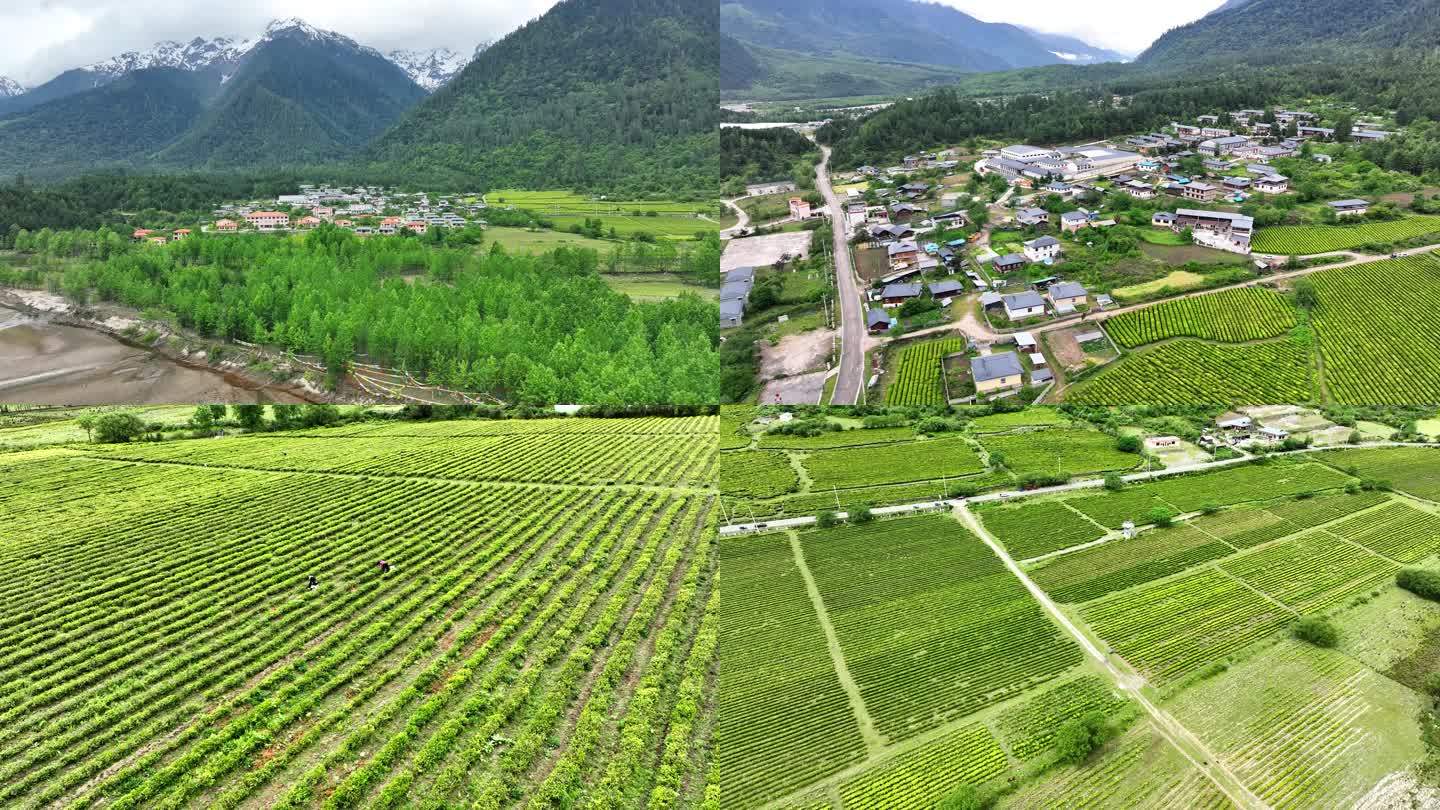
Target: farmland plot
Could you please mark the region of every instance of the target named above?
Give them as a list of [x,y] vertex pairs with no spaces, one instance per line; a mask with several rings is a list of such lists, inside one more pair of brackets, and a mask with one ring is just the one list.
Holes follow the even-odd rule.
[[1104,526],[1114,529],[1120,529],[1125,521],[1131,521],[1138,525],[1149,523],[1148,513],[1158,506],[1172,513],[1177,511],[1174,505],[1162,500],[1150,489],[1143,485],[1128,487],[1120,492],[1107,492],[1103,494],[1066,499],[1068,505]]
[[905,347],[900,351],[896,376],[885,391],[886,404],[897,405],[944,405],[946,401],[940,364],[944,356],[965,350],[965,340],[951,338],[915,343]]
[[1015,433],[986,435],[980,441],[989,452],[1003,452],[1006,467],[1020,476],[1030,473],[1057,474],[1068,476],[1097,472],[1132,470],[1140,461],[1139,455],[1116,450],[1114,437],[1094,430],[1052,428],[1043,430]]
[[[391,468],[414,469],[394,454],[394,439],[348,438],[336,462],[346,473],[277,471],[250,466],[307,440],[257,436],[45,456],[10,455],[0,462],[0,564],[11,573],[0,608],[7,646],[0,654],[0,805],[60,803],[128,808],[174,806],[450,806],[515,801],[548,804],[562,796],[625,807],[657,795],[693,805],[706,790],[719,598],[714,583],[712,489],[694,489],[681,463],[693,435],[650,438],[672,455],[670,478],[647,474],[652,487],[537,485],[494,478],[505,468],[526,479],[545,464],[543,447],[527,465],[489,466],[483,482],[395,475]],[[562,433],[549,445],[579,481],[609,475],[601,446],[588,445],[595,471]],[[228,464],[224,449],[233,448],[244,464]],[[395,566],[388,575],[376,570],[380,557]]]
[[880,484],[900,483],[939,479],[943,476],[951,479],[983,472],[985,468],[974,448],[962,438],[944,438],[861,447],[821,450],[809,454],[802,460],[816,490]]
[[1300,531],[1300,527],[1266,510],[1252,507],[1241,507],[1224,511],[1211,515],[1203,515],[1189,521],[1189,525],[1218,538],[1238,548],[1245,548],[1262,544]]
[[1136,403],[1175,405],[1200,404],[1230,404],[1304,403],[1316,399],[1308,346],[1286,337],[1263,343],[1219,345],[1183,338],[1126,355],[1070,387],[1064,397],[1066,401],[1094,405],[1120,405]]
[[909,427],[854,429],[825,432],[815,436],[805,436],[781,434],[762,434],[757,445],[762,448],[820,449],[880,444],[912,440],[916,437],[914,429]]
[[1081,602],[1180,572],[1192,566],[1223,557],[1235,552],[1231,546],[1191,527],[1179,525],[1169,528],[1147,530],[1130,539],[1118,539],[1050,559],[1030,571],[1030,577],[1056,600],[1062,602]]
[[1440,216],[1411,216],[1399,220],[1339,226],[1273,226],[1261,228],[1255,237],[1253,247],[1256,252],[1289,255],[1305,255],[1344,250],[1372,243],[1383,243],[1408,239],[1431,233],[1440,232]]
[[804,533],[805,556],[819,587],[848,664],[878,730],[893,741],[909,737],[992,704],[1058,676],[1080,661],[1079,648],[1053,626],[1034,600],[983,543],[948,516],[923,516]]
[[1034,759],[1052,747],[1057,728],[1068,719],[1094,712],[1107,716],[1117,712],[1128,702],[1116,692],[1113,687],[1095,676],[1085,675],[1052,688],[1005,712],[998,721],[1001,736],[1012,755],[1023,761]]
[[1311,532],[1219,563],[1222,569],[1301,614],[1322,613],[1378,586],[1393,576],[1398,566],[1357,547],[1322,532]]
[[[1318,300],[1311,319],[1324,361],[1326,384],[1334,401],[1342,403],[1434,404],[1440,397],[1440,352],[1435,351],[1435,336],[1440,329],[1432,302],[1440,299],[1440,260],[1428,254],[1317,272],[1311,276]],[[1375,296],[1377,289],[1399,289],[1403,294]]]
[[[1390,499],[1386,493],[1375,491],[1364,491],[1356,493],[1339,493],[1315,497],[1270,503],[1265,506],[1266,511],[1294,525],[1307,528],[1317,526],[1359,511],[1379,505]],[[1435,460],[1440,463],[1440,456]]]
[[1173,337],[1189,337],[1233,343],[1278,337],[1296,325],[1295,309],[1285,297],[1271,290],[1257,287],[1244,287],[1195,297],[1175,299],[1116,316],[1105,322],[1106,331],[1122,346],[1129,348]]
[[1440,500],[1440,450],[1428,447],[1387,447],[1383,448],[1350,449],[1318,454],[1318,458],[1328,464],[1347,470],[1353,467],[1360,477],[1389,481],[1396,489],[1422,499]]
[[870,770],[842,785],[840,792],[846,808],[853,810],[930,810],[944,797],[966,784],[981,784],[1003,773],[1008,767],[1007,757],[985,725],[976,724],[962,727],[940,739],[903,754],[882,766]]
[[1244,502],[1341,488],[1351,481],[1350,477],[1324,465],[1313,463],[1273,462],[1269,464],[1242,464],[1202,474],[1164,478],[1144,486],[1184,512],[1197,511],[1208,505],[1225,506]]
[[1203,737],[1216,753],[1269,807],[1326,809],[1351,806],[1387,775],[1418,763],[1424,751],[1416,721],[1422,699],[1418,695],[1364,667],[1343,654],[1287,639],[1221,674],[1188,689],[1166,704],[1179,721]]
[[720,459],[720,490],[723,495],[731,497],[770,498],[794,491],[799,486],[799,476],[785,453],[761,451],[726,452]]
[[987,506],[976,511],[987,529],[999,539],[1015,559],[1027,559],[1096,540],[1105,534],[1104,530],[1058,501],[1042,501],[1012,506]]
[[1398,562],[1408,564],[1417,563],[1440,550],[1440,517],[1400,502],[1396,502],[1349,518],[1327,527],[1329,532]]
[[725,665],[721,668],[719,725],[716,737],[725,807],[753,807],[822,778],[863,757],[865,745],[830,658],[819,619],[808,596],[786,535],[723,539],[721,549],[726,594],[721,612],[720,635]]
[[1203,569],[1172,580],[1155,583],[1106,597],[1083,606],[1082,616],[1099,635],[1153,683],[1162,686],[1219,660],[1280,629],[1293,615],[1221,572]]

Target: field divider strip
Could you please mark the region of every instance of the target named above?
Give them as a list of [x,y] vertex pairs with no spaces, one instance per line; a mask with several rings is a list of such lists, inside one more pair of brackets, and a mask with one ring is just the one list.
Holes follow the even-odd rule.
[[828,650],[842,687],[845,692],[868,752],[873,755],[885,747],[889,741],[876,729],[857,684],[849,670],[840,644],[817,584],[806,562],[798,533],[789,530],[788,534],[793,557],[825,635]]
[[1228,559],[1222,557],[1221,560],[1211,561],[1210,566],[1221,574],[1266,600],[1278,606],[1287,612],[1297,617],[1302,615],[1299,610],[1288,605],[1260,590],[1243,579],[1221,567],[1219,563]]

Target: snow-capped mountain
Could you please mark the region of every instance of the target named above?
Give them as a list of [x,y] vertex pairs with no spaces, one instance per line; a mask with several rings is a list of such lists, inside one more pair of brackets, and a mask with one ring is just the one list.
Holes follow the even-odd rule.
[[151,68],[178,68],[193,71],[203,70],[212,66],[236,63],[258,43],[254,40],[238,40],[226,37],[209,40],[198,37],[187,43],[163,41],[143,51],[129,51],[107,60],[86,66],[81,69],[94,75],[96,85],[104,84],[136,70]]
[[5,76],[0,76],[0,98],[5,98],[18,96],[26,92],[25,88],[17,82]]
[[386,54],[387,58],[403,70],[418,84],[428,92],[433,92],[445,84],[468,65],[475,55],[467,56],[443,47],[432,49],[416,49],[394,50]]

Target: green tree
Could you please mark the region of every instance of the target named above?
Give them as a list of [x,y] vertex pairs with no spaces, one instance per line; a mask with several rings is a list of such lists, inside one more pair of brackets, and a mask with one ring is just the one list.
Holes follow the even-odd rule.
[[1122,476],[1118,473],[1113,472],[1104,475],[1104,488],[1109,491],[1120,491],[1124,489],[1126,485]]
[[264,409],[262,405],[256,404],[235,404],[230,407],[234,417],[241,427],[252,431],[259,430],[264,422]]
[[301,417],[301,423],[306,427],[319,427],[332,425],[338,423],[341,419],[341,415],[336,405],[325,403],[305,405]]
[[1166,508],[1162,506],[1156,506],[1149,510],[1147,514],[1147,522],[1161,528],[1169,528],[1173,523],[1174,515]]
[[836,512],[832,510],[823,510],[816,514],[816,525],[820,528],[829,528],[835,526],[838,522],[838,517]]
[[122,443],[131,441],[143,435],[146,429],[145,423],[137,414],[126,412],[105,413],[97,418],[94,423],[95,441],[102,443]]
[[1061,762],[1069,764],[1077,764],[1085,760],[1109,738],[1111,732],[1106,723],[1104,714],[1098,711],[1093,711],[1065,721],[1057,728],[1055,736],[1055,748]]
[[1322,617],[1316,616],[1308,616],[1296,620],[1292,626],[1292,633],[1296,638],[1324,648],[1333,648],[1339,643],[1339,630],[1331,623]]

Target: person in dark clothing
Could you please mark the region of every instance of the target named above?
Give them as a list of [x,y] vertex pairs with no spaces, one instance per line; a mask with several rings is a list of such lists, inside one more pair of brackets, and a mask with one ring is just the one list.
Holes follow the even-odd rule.
[[378,565],[380,571],[382,575],[389,573],[390,569],[390,565],[387,561],[381,560]]
[[309,589],[312,590],[316,589],[318,586],[318,578],[312,574],[308,576],[307,584]]

